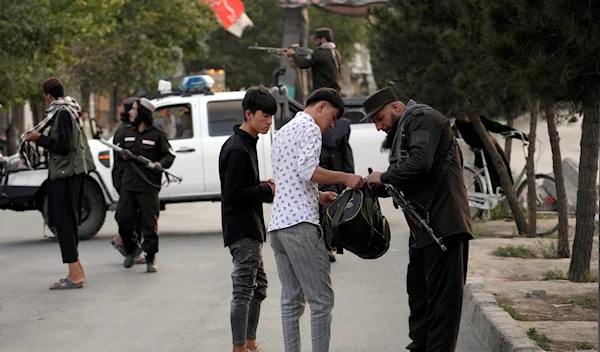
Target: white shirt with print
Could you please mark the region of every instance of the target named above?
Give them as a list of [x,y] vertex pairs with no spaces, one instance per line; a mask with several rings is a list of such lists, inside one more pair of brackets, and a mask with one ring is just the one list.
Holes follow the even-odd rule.
[[269,231],[273,231],[287,228],[303,222],[319,225],[319,198],[318,185],[310,181],[319,162],[322,144],[322,134],[319,127],[311,116],[304,112],[298,112],[295,117],[275,134],[275,138],[272,148],[271,157],[276,189],[269,226]]

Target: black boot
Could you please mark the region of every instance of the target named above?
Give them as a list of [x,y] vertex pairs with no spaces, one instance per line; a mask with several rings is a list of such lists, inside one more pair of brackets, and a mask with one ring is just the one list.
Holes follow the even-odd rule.
[[157,270],[156,259],[154,254],[150,255],[146,255],[146,258],[147,272],[151,273],[153,272],[157,272]]
[[132,253],[128,254],[125,258],[123,266],[126,268],[130,268],[135,265],[142,251],[141,247],[137,246],[136,247]]

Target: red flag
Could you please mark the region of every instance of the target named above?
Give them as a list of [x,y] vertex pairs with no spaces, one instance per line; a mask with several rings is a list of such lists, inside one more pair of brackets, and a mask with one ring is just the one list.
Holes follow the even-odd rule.
[[253,26],[252,22],[245,12],[245,8],[243,2],[240,0],[202,0],[209,5],[215,13],[217,18],[221,23],[224,29],[241,38],[244,29],[249,26]]

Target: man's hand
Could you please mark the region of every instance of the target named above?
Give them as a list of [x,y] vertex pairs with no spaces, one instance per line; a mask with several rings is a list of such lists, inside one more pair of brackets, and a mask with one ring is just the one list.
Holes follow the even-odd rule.
[[273,195],[274,195],[276,191],[275,180],[271,178],[266,181],[262,181],[259,183],[264,184],[266,184],[265,183],[269,185],[271,189]]
[[360,188],[364,185],[364,180],[360,175],[350,174],[346,174],[344,185],[353,189],[356,190]]
[[366,181],[368,185],[370,188],[374,188],[380,185],[381,185],[382,181],[381,180],[381,172],[372,172],[367,176]]
[[334,192],[328,191],[329,192],[324,192],[320,193],[320,203],[323,205],[328,206],[337,198],[338,194]]
[[28,141],[35,142],[40,138],[41,134],[41,133],[36,131],[32,131],[25,136],[25,140]]
[[284,52],[285,56],[289,57],[293,56],[295,52],[293,51],[295,50],[289,49],[285,49]]
[[161,163],[157,161],[158,162],[154,162],[156,165],[162,168],[162,167]]
[[124,160],[128,160],[131,154],[131,152],[129,150],[125,149],[123,150],[122,150],[120,154],[121,156]]

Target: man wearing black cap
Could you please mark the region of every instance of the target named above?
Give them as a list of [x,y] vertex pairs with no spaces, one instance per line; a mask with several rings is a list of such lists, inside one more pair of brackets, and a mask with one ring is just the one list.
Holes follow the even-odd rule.
[[[147,272],[156,272],[157,268],[155,256],[159,250],[158,223],[160,204],[158,195],[161,188],[162,174],[137,164],[130,159],[130,153],[143,156],[166,169],[170,168],[174,161],[175,155],[164,132],[153,125],[153,113],[155,109],[154,105],[146,98],[142,98],[133,103],[129,113],[132,126],[125,129],[119,141],[114,141],[125,148],[122,156],[125,160],[119,200],[116,217],[119,227],[119,233],[122,239],[127,254],[123,266],[129,269],[135,264],[143,249],[146,255]],[[141,219],[141,233],[136,234],[143,237],[143,242],[140,248],[135,235],[135,219],[138,212]]]
[[371,188],[386,183],[392,185],[407,197],[429,223],[436,235],[441,237],[446,250],[436,243],[430,235],[407,217],[410,229],[409,250],[409,262],[407,274],[407,287],[410,308],[409,325],[409,337],[413,340],[406,348],[411,351],[455,351],[460,322],[464,284],[466,279],[468,255],[468,242],[472,237],[467,195],[462,174],[462,156],[447,118],[438,111],[424,104],[418,104],[411,99],[406,105],[399,100],[390,86],[375,93],[364,102],[367,115],[378,129],[388,133],[382,147],[390,152],[390,166],[386,172],[372,172],[366,179]]
[[291,49],[286,50],[286,55],[293,58],[295,64],[302,69],[312,68],[312,81],[313,79],[312,91],[325,87],[334,89],[339,93],[341,93],[342,82],[341,77],[341,56],[335,45],[332,41],[332,29],[324,27],[316,29],[314,35],[316,50],[311,54],[307,56],[302,56],[296,53]]

